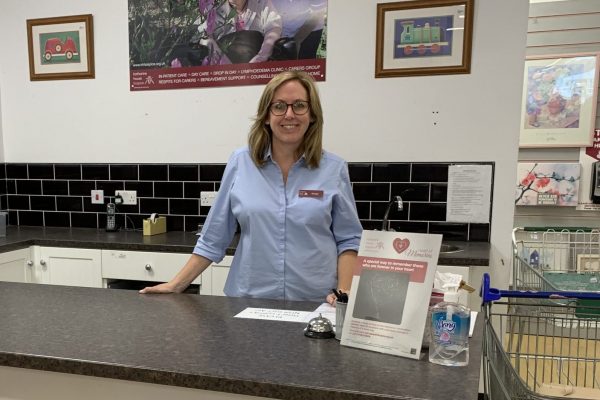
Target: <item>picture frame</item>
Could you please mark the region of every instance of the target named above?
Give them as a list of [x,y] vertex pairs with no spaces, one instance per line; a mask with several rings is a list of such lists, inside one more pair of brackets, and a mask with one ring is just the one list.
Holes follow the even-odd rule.
[[456,74],[470,74],[474,11],[474,0],[417,0],[400,2],[377,4],[377,11],[375,78]]
[[579,273],[596,272],[600,272],[600,254],[577,254],[577,272]]
[[30,76],[30,81],[68,79],[95,79],[93,32],[93,18],[91,14],[35,19],[27,19],[27,29]]
[[520,125],[520,147],[586,147],[592,145],[596,113],[598,83],[599,57],[597,53],[527,57],[525,62]]

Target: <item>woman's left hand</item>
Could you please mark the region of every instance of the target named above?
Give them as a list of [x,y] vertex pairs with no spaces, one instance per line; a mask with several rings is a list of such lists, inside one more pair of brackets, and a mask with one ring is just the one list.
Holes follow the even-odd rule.
[[326,300],[329,304],[335,307],[336,297],[333,293],[331,293],[327,295]]

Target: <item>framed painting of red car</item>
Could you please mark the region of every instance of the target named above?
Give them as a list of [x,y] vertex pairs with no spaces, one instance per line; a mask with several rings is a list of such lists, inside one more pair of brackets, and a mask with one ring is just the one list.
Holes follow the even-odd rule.
[[377,4],[376,56],[375,71],[375,78],[453,74],[470,74],[472,36],[474,12],[474,0],[416,0]]
[[28,47],[29,53],[30,80],[85,79],[95,78],[93,39],[93,20],[91,14],[81,15],[35,19],[27,20]]

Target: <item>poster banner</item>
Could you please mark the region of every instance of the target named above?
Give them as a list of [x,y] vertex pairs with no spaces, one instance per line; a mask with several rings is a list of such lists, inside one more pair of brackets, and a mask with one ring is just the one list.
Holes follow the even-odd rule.
[[130,91],[265,84],[279,72],[290,69],[302,70],[308,73],[317,81],[325,81],[326,43],[326,22],[327,0],[183,0],[129,0],[128,8],[129,28]]
[[600,211],[600,204],[592,202],[592,191],[596,186],[598,184],[597,177],[592,173],[594,164],[600,161],[600,129],[594,129],[593,143],[591,146],[580,149],[580,156],[579,160],[582,167],[582,177],[583,177],[580,188],[579,200],[576,209],[582,211]]
[[351,293],[346,314],[341,342],[342,345],[354,347],[416,359],[420,358],[425,325],[442,238],[442,235],[379,231],[363,231],[358,256],[358,260],[354,270]]

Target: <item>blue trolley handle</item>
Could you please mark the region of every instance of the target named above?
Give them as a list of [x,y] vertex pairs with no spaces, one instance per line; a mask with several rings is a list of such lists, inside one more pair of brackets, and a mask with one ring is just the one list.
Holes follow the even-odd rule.
[[489,273],[484,273],[480,291],[480,295],[484,304],[498,300],[503,297],[524,298],[536,298],[559,299],[593,299],[600,300],[600,293],[563,291],[557,292],[533,291],[520,291],[502,290],[490,287],[490,278]]

